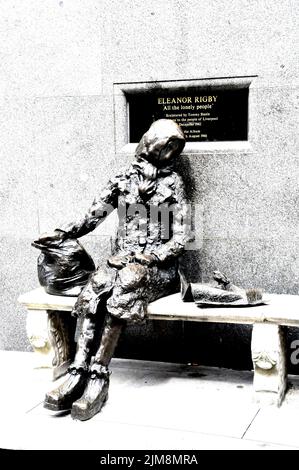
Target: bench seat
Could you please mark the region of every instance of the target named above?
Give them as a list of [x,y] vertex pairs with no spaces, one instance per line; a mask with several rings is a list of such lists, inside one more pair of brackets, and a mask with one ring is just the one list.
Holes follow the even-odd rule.
[[[148,318],[152,320],[174,320],[218,323],[253,324],[251,351],[254,368],[254,388],[257,399],[273,403],[280,405],[284,397],[287,385],[286,362],[286,352],[284,342],[284,326],[292,326],[299,327],[299,296],[280,294],[265,294],[268,304],[252,307],[199,308],[192,302],[183,302],[179,293],[156,300],[148,305]],[[65,372],[70,363],[74,348],[74,329],[71,325],[75,320],[71,317],[70,313],[76,301],[76,297],[57,296],[47,294],[44,289],[40,287],[24,294],[19,297],[19,302],[26,307],[28,313],[27,318],[27,332],[30,343],[38,354],[37,367],[52,367],[54,380]]]

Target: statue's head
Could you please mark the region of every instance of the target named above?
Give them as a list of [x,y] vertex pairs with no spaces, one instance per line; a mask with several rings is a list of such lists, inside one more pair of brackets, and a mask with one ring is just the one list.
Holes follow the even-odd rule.
[[142,137],[136,149],[136,157],[146,160],[157,167],[161,167],[169,165],[181,152],[183,150],[185,143],[184,133],[177,123],[172,120],[166,119],[161,119],[154,122],[146,133]]

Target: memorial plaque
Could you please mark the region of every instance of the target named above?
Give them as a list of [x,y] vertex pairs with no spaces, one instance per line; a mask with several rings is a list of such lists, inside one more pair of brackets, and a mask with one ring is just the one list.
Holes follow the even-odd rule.
[[129,106],[129,120],[130,142],[138,142],[143,134],[154,120],[165,118],[174,120],[183,128],[187,141],[191,142],[214,141],[226,141],[247,140],[248,132],[248,88],[224,89],[215,89],[189,88],[184,90],[172,90],[168,92],[165,89],[127,95]]

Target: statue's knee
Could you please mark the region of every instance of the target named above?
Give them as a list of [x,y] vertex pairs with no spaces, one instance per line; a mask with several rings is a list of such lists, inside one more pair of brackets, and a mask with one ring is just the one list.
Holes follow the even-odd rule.
[[121,287],[123,291],[127,292],[141,286],[146,283],[147,275],[147,268],[140,264],[135,263],[128,265],[120,271],[119,270],[119,275],[118,282]]
[[102,268],[99,268],[90,278],[89,283],[91,288],[96,292],[102,291],[107,289],[113,284],[116,275],[114,271],[110,270],[106,270]]

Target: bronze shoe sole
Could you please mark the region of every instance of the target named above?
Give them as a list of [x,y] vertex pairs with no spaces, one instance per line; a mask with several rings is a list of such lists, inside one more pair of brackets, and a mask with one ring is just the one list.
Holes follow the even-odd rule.
[[85,409],[82,408],[74,403],[71,410],[71,417],[75,420],[85,421],[90,419],[94,416],[101,411],[102,408],[105,404],[108,399],[108,391],[107,389],[104,393],[89,406]]

